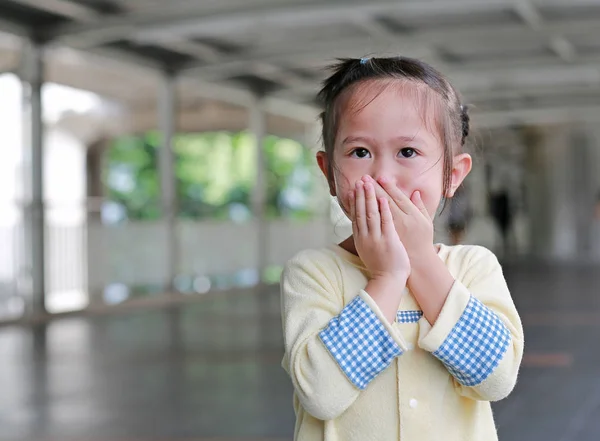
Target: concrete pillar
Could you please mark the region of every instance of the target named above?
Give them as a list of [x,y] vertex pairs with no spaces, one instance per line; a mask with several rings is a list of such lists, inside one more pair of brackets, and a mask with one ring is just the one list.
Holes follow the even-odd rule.
[[29,42],[23,47],[22,62],[19,73],[23,82],[24,152],[26,168],[25,193],[28,200],[25,217],[26,245],[29,266],[31,273],[31,300],[30,309],[32,314],[42,314],[46,312],[45,253],[45,217],[43,175],[43,140],[44,136],[43,117],[42,90],[44,78],[43,46]]
[[326,245],[333,242],[339,242],[334,234],[334,226],[332,222],[334,214],[334,200],[330,195],[327,181],[317,164],[316,157],[317,152],[323,149],[321,130],[321,124],[316,122],[311,124],[307,124],[302,142],[305,147],[313,157],[312,163],[314,168],[312,171],[317,178],[318,183],[313,190],[312,196],[317,202],[317,217],[322,221],[323,239],[323,244]]
[[107,267],[105,246],[101,236],[102,227],[102,202],[105,196],[105,188],[102,178],[105,153],[109,147],[109,142],[103,138],[87,146],[85,163],[86,183],[86,239],[85,244],[86,266],[86,285],[90,305],[100,305],[104,303],[104,274],[98,269]]
[[177,264],[178,254],[176,224],[177,203],[173,145],[173,139],[176,129],[177,97],[175,76],[170,73],[164,73],[161,80],[158,107],[159,125],[162,136],[162,142],[159,154],[159,171],[161,190],[161,199],[162,217],[166,230],[166,237],[165,258],[167,273],[165,288],[170,293],[174,290],[174,281],[177,274]]
[[532,255],[545,260],[579,262],[589,261],[593,255],[593,215],[595,170],[597,166],[594,162],[594,145],[588,128],[570,125],[546,127],[537,131],[536,135],[527,137],[527,183],[530,226],[529,230]]
[[527,144],[528,164],[528,203],[530,218],[530,235],[531,251],[534,256],[543,260],[565,260],[572,259],[575,252],[575,231],[573,227],[573,201],[570,195],[571,191],[569,179],[570,171],[568,152],[570,145],[571,129],[567,126],[553,126],[540,128],[536,136],[530,136]]
[[[100,199],[104,197],[104,185],[102,181],[104,157],[105,152],[108,147],[106,140],[102,139],[91,144],[87,147],[85,163],[86,173],[86,197],[93,199]],[[100,220],[100,214],[99,210],[89,210],[88,217],[92,217],[97,220]]]
[[549,255],[552,247],[550,238],[552,237],[553,224],[550,189],[550,177],[548,159],[545,143],[546,140],[542,129],[528,128],[523,131],[525,150],[525,163],[526,201],[529,223],[529,254],[541,259]]
[[600,263],[600,129],[597,127],[593,127],[590,131],[590,160],[593,196],[594,199],[593,204],[593,217],[592,238],[591,255],[594,262]]
[[266,115],[263,106],[263,102],[260,95],[256,95],[249,110],[250,121],[249,122],[250,130],[256,141],[257,152],[256,157],[256,182],[251,197],[252,209],[256,225],[257,237],[257,267],[259,275],[259,286],[262,285],[265,270],[268,264],[269,236],[269,231],[266,216],[267,188],[267,165],[263,145],[266,134]]
[[581,260],[585,261],[592,257],[594,189],[593,175],[594,171],[591,132],[585,127],[577,127],[572,134],[567,156],[569,160],[569,198],[573,203],[573,226],[575,238],[574,243],[575,255]]

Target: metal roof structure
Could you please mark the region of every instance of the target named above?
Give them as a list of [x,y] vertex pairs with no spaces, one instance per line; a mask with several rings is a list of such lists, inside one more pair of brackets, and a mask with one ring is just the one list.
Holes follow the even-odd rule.
[[287,125],[295,131],[294,121],[315,122],[316,110],[314,97],[327,67],[336,57],[403,54],[426,60],[447,74],[473,108],[475,122],[488,127],[527,123],[600,120],[600,0],[409,0],[405,1],[375,0],[277,0],[1,0],[0,5],[0,30],[13,36],[0,39],[0,70],[18,70],[20,42],[30,40],[47,45],[46,80],[89,90],[137,109],[140,127],[153,117],[157,75],[177,74],[184,108],[200,109],[194,119],[224,127],[237,106],[248,106],[255,93],[267,95],[264,104],[275,125]]

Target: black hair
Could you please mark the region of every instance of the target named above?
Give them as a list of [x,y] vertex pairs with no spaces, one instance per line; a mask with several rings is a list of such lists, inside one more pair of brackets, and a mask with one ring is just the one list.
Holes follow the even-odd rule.
[[443,160],[443,196],[447,195],[451,182],[452,159],[457,150],[464,145],[470,130],[470,121],[467,106],[462,104],[457,92],[444,75],[428,64],[416,59],[398,56],[398,57],[349,59],[339,59],[337,63],[328,68],[333,72],[325,81],[317,97],[322,107],[321,119],[322,125],[322,135],[325,152],[328,158],[328,170],[327,177],[330,188],[335,189],[333,153],[339,121],[339,102],[342,95],[352,90],[355,85],[372,80],[402,80],[411,82],[421,86],[426,86],[426,90],[432,92],[443,109],[441,121],[438,121],[441,139],[444,147]]

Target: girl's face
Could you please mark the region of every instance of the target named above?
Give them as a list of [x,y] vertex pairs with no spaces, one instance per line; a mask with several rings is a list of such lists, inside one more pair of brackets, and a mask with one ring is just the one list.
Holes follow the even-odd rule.
[[[436,128],[435,116],[429,116],[435,106],[424,104],[424,98],[419,96],[423,91],[415,90],[418,86],[400,82],[399,88],[394,83],[383,89],[367,85],[354,91],[340,103],[340,115],[333,156],[335,187],[331,192],[337,196],[345,212],[349,212],[349,192],[355,188],[355,183],[365,175],[369,175],[375,179],[385,177],[393,181],[409,198],[417,189],[431,217],[435,215],[442,197],[443,185],[444,148]],[[450,196],[466,175],[469,170],[462,176],[453,169]],[[326,170],[326,158],[323,154],[319,160],[322,169]],[[426,117],[423,105],[429,110]],[[470,170],[470,156],[468,166]]]

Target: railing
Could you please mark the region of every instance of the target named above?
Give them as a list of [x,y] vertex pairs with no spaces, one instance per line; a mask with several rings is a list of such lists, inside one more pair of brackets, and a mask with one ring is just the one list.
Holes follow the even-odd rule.
[[[77,204],[46,204],[46,269],[46,308],[51,313],[82,309],[90,305],[115,304],[138,297],[157,296],[163,295],[170,282],[167,259],[168,237],[167,225],[161,221],[126,222],[118,225],[107,225],[102,222],[98,205],[87,203]],[[215,290],[254,286],[259,279],[257,268],[258,256],[258,226],[254,221],[245,223],[179,220],[175,226],[177,273],[173,282],[176,291],[187,294],[201,294]],[[24,221],[27,208],[16,204],[3,204],[1,218],[6,220],[0,226],[0,320],[15,319],[23,314],[31,298],[31,273],[28,255],[27,225]],[[325,219],[318,218],[308,222],[298,222],[275,220],[268,223],[267,255],[269,268],[262,280],[277,282],[282,265],[294,254],[303,248],[323,246],[330,241],[331,229]],[[10,211],[12,217],[4,216]]]
[[[102,222],[100,201],[89,201],[76,204],[46,204],[46,307],[50,313],[82,309],[92,305],[113,305],[138,298],[159,297],[165,294],[170,281],[167,258],[168,237],[167,225],[161,221],[126,222],[116,225],[108,225]],[[198,295],[211,291],[254,286],[258,281],[258,225],[254,222],[237,223],[227,222],[179,220],[175,225],[175,277],[172,282],[175,290],[183,294]],[[18,318],[26,313],[32,297],[27,224],[23,221],[28,208],[14,203],[0,203],[0,321]],[[270,221],[267,226],[267,246],[268,267],[262,281],[277,282],[283,264],[300,249],[323,246],[333,241],[335,228],[328,219],[321,217],[307,222],[294,222],[282,219]],[[473,219],[466,241],[494,249],[497,242],[497,233],[490,219],[480,216]],[[522,249],[526,251],[526,220],[521,218],[517,229]],[[436,221],[436,240],[446,241],[443,219]]]
[[0,219],[0,320],[16,318],[24,314],[25,302],[24,294],[27,288],[26,283],[29,279],[28,269],[25,265],[24,247],[25,237],[20,210],[14,205],[6,203],[0,203],[0,211],[3,215]]

